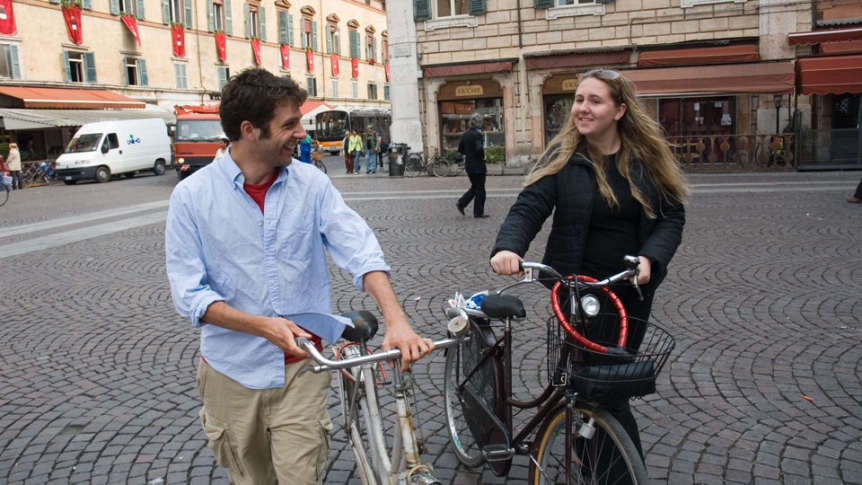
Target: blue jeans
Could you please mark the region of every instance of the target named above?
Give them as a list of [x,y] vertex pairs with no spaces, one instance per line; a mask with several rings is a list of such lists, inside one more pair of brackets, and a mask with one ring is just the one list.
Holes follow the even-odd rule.
[[376,172],[377,168],[377,156],[378,154],[371,150],[365,150],[365,156],[366,172]]
[[360,157],[362,152],[360,150],[356,150],[352,152],[351,151],[351,155],[354,163],[354,173],[358,174],[360,171]]

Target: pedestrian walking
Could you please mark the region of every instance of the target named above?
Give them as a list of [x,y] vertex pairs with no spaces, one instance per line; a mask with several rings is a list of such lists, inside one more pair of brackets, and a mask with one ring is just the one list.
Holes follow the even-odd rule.
[[360,164],[359,162],[362,151],[362,138],[359,134],[358,130],[353,129],[351,133],[349,147],[354,167],[354,174],[360,174]]
[[308,134],[306,134],[305,138],[302,139],[299,146],[300,157],[300,161],[303,163],[312,164],[311,154],[313,138]]
[[344,159],[347,174],[351,174],[353,171],[353,160],[349,150],[350,142],[350,133],[345,131],[345,135],[342,142],[342,151]]
[[858,185],[853,196],[847,199],[848,204],[849,203],[862,203],[862,181],[861,179]]
[[293,79],[276,76],[261,68],[250,68],[233,77],[223,89],[219,112],[224,131],[233,144],[223,158],[207,166],[175,188],[171,197],[165,232],[167,271],[176,310],[201,331],[201,357],[197,379],[202,404],[200,418],[210,447],[220,465],[228,469],[233,484],[321,485],[329,452],[330,421],[325,403],[332,376],[328,373],[302,372],[308,364],[306,353],[295,344],[295,336],[311,339],[322,350],[322,341],[335,342],[345,325],[332,316],[331,293],[326,251],[337,266],[352,274],[354,286],[372,296],[386,321],[383,349],[400,348],[406,365],[433,350],[433,343],[414,334],[391,286],[381,247],[367,223],[346,204],[327,176],[312,165],[293,163],[292,150],[307,134],[300,121],[300,107],[308,95]]
[[[630,320],[627,348],[638,349],[645,333],[656,288],[666,276],[668,265],[680,243],[685,219],[684,204],[688,191],[685,180],[658,124],[651,120],[640,106],[631,83],[615,71],[599,69],[585,73],[577,88],[571,114],[561,132],[552,141],[527,179],[527,184],[510,210],[499,231],[492,253],[491,266],[497,274],[518,274],[524,254],[548,217],[554,215],[543,261],[564,275],[579,274],[600,278],[626,270],[623,255],[637,255],[639,260],[637,282],[642,285],[643,301],[633,286],[623,287],[617,293],[629,315],[638,320]],[[603,405],[619,420],[643,456],[638,429],[627,398]],[[592,333],[586,336],[595,341],[617,341],[615,336]]]
[[20,152],[17,143],[9,143],[9,152],[6,161],[6,165],[12,177],[12,189],[15,190],[24,188],[21,176],[22,165]]
[[465,216],[465,208],[473,201],[473,218],[488,218],[484,211],[486,196],[485,186],[487,170],[484,153],[484,136],[479,129],[484,124],[482,115],[475,113],[469,118],[469,129],[462,135],[457,152],[464,157],[465,169],[471,184],[470,188],[459,199],[456,204],[457,210]]
[[380,152],[381,142],[381,137],[379,133],[374,130],[373,125],[367,125],[366,131],[363,135],[362,141],[365,152],[365,158],[366,174],[372,173],[376,173],[377,169],[377,158]]

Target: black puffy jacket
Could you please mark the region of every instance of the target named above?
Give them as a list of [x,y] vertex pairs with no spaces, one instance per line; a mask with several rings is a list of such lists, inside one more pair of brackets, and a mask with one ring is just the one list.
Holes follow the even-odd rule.
[[[593,165],[589,160],[584,150],[579,150],[570,159],[567,165],[557,174],[547,176],[526,187],[520,194],[508,214],[500,229],[491,256],[502,250],[511,251],[523,257],[532,241],[548,217],[553,213],[553,221],[544,256],[543,263],[553,267],[563,275],[578,274],[582,265],[594,197],[598,189]],[[680,243],[685,219],[685,212],[682,203],[668,201],[662,198],[640,163],[634,161],[629,165],[637,186],[651,204],[657,219],[650,219],[642,209],[639,227],[639,255],[648,257],[653,262],[650,281],[645,289],[649,294],[658,286],[667,274],[667,266]]]

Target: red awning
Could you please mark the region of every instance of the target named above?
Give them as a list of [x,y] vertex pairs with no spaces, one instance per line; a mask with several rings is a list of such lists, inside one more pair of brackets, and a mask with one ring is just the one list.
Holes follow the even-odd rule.
[[109,109],[113,108],[134,109],[141,109],[146,107],[145,103],[110,91],[102,90],[20,87],[0,86],[0,95],[4,95],[15,99],[9,107],[24,108],[82,109]]
[[759,62],[760,58],[757,45],[736,45],[732,46],[697,48],[642,52],[639,57],[638,67],[680,66],[713,64],[737,62]]
[[862,55],[807,58],[797,60],[797,68],[800,90],[800,94],[825,94],[862,93]]
[[305,115],[312,111],[321,106],[325,107],[327,109],[332,109],[333,107],[324,101],[316,100],[306,100],[300,107],[301,114]]
[[792,33],[788,34],[788,41],[791,46],[797,45],[816,44],[826,42],[834,42],[862,40],[862,28],[856,28],[838,29]]
[[777,63],[762,63],[647,69],[623,71],[623,75],[635,84],[639,95],[698,93],[768,93],[781,94],[793,91],[795,78],[792,62],[779,62]]
[[553,55],[525,57],[526,68],[529,70],[555,68],[563,68],[567,67],[574,68],[584,68],[590,66],[610,66],[628,63],[630,55],[628,50],[613,52],[589,53],[572,53]]
[[478,62],[478,63],[428,67],[424,68],[424,77],[444,77],[462,75],[477,74],[506,71],[511,71],[514,61],[499,61],[497,62]]

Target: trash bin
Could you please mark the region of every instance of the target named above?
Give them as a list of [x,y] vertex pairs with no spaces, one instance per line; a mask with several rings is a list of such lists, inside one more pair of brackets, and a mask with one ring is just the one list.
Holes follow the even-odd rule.
[[404,177],[404,156],[409,148],[405,144],[391,143],[387,154],[389,158],[389,177]]

